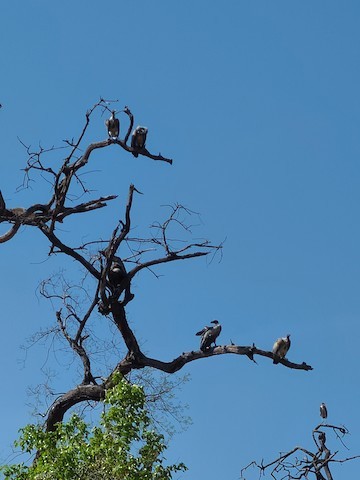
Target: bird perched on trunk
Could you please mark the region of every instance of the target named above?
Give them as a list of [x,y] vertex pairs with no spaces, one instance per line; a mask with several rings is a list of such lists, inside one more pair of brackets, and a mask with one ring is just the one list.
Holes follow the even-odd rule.
[[126,277],[127,273],[124,264],[120,258],[115,256],[114,255],[113,260],[113,261],[109,270],[108,275],[108,279],[110,284],[115,288],[119,286],[124,278]]
[[[121,304],[125,305],[129,302],[134,298],[134,294],[131,293],[131,284],[130,279],[126,280],[123,285],[121,284],[128,276],[125,266],[122,260],[118,256],[113,256],[113,260],[107,275],[108,280],[115,294],[120,295],[124,290],[124,298]],[[122,287],[120,291],[120,285]]]
[[108,130],[108,134],[110,138],[115,139],[117,139],[119,135],[119,129],[120,125],[119,123],[119,119],[115,118],[115,111],[112,111],[110,118],[105,121],[105,124]]
[[134,151],[132,152],[135,157],[138,157],[138,150],[141,150],[145,148],[146,139],[148,130],[146,127],[138,126],[135,129],[132,134],[131,145]]
[[221,331],[221,327],[220,323],[216,320],[215,320],[211,322],[215,325],[213,326],[206,326],[200,331],[196,333],[197,336],[201,336],[200,349],[200,350],[204,352],[208,350],[213,342],[216,347],[216,339],[219,335]]
[[273,363],[275,364],[279,363],[279,361],[285,357],[291,345],[290,337],[289,333],[286,337],[282,337],[277,339],[274,344],[272,350],[274,358]]
[[320,408],[320,416],[324,419],[326,419],[328,415],[327,408],[325,404],[326,403],[321,403]]

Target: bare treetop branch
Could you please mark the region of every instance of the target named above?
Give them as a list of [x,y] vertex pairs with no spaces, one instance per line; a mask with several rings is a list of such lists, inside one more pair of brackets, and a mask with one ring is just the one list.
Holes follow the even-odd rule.
[[[245,479],[244,474],[252,465],[257,468],[260,476],[265,476],[267,470],[275,480],[282,480],[285,478],[289,480],[299,480],[303,479],[307,480],[311,478],[315,480],[333,480],[331,468],[334,463],[341,463],[360,458],[360,455],[340,459],[336,458],[338,451],[331,452],[327,444],[327,436],[325,432],[328,429],[334,432],[340,431],[344,435],[349,433],[346,428],[333,425],[328,425],[321,423],[313,430],[312,435],[316,450],[312,451],[308,448],[297,446],[290,450],[281,454],[273,460],[267,463],[253,461],[241,470],[240,475],[240,479]],[[306,455],[296,455],[298,451]]]

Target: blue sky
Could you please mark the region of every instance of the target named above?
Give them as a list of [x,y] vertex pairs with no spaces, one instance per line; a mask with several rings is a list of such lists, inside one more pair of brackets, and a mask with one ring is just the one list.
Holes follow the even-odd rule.
[[[17,137],[28,145],[50,147],[81,133],[85,111],[102,97],[119,100],[119,109],[128,104],[135,116],[135,122],[149,127],[148,149],[174,159],[173,167],[144,158],[136,159],[113,147],[92,155],[87,180],[97,195],[118,194],[119,198],[107,210],[101,223],[95,215],[64,225],[64,236],[74,231],[81,238],[109,235],[126,202],[128,184],[132,183],[145,194],[135,198],[133,225],[139,229],[164,216],[163,205],[178,202],[201,214],[194,236],[209,238],[216,244],[226,239],[222,261],[195,260],[159,267],[160,279],[143,272],[134,282],[135,301],[129,306],[128,316],[147,353],[167,361],[199,344],[194,332],[216,317],[224,324],[219,343],[252,344],[269,350],[277,336],[292,334],[291,361],[311,363],[313,372],[292,371],[260,358],[256,366],[243,357],[225,356],[193,362],[182,371],[192,376],[178,396],[187,405],[194,425],[173,439],[168,460],[185,462],[191,470],[178,478],[239,479],[240,469],[254,459],[269,459],[296,445],[311,446],[311,429],[319,422],[318,407],[323,400],[328,404],[330,422],[347,425],[351,432],[344,455],[360,454],[359,384],[358,379],[360,231],[359,227],[360,95],[360,65],[359,2],[281,1],[172,2],[158,1],[117,2],[109,8],[93,0],[55,3],[38,0],[8,2],[0,7],[1,76],[0,109],[1,145],[0,187],[9,206],[29,205],[46,199],[49,194],[47,184],[33,183],[31,189],[15,193],[22,180],[26,154]],[[53,347],[46,365],[47,351],[38,346],[26,353],[20,348],[34,332],[55,322],[54,309],[35,294],[39,281],[62,268],[75,277],[79,269],[70,261],[47,257],[47,244],[36,232],[24,227],[11,242],[1,245],[2,340],[3,394],[0,399],[1,435],[0,457],[7,458],[19,427],[32,420],[27,388],[45,381],[40,369],[58,372],[53,382],[54,392],[63,392],[78,382],[76,364],[64,366]],[[104,118],[99,115],[93,120],[86,139],[88,143],[105,139]],[[334,468],[334,475],[352,479],[359,470],[359,461]],[[334,439],[331,445],[334,451],[342,446]]]

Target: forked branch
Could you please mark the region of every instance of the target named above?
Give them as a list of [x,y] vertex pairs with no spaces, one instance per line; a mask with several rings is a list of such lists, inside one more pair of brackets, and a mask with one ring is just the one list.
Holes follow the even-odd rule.
[[[331,452],[327,445],[327,437],[325,432],[328,428],[337,434],[339,431],[343,436],[349,433],[345,427],[323,424],[316,426],[312,433],[313,440],[316,448],[312,452],[310,449],[298,446],[280,455],[275,459],[268,463],[254,461],[242,469],[240,478],[245,479],[244,474],[249,471],[249,467],[254,467],[258,471],[260,476],[264,476],[268,471],[273,479],[299,480],[303,479],[307,480],[312,478],[315,480],[334,480],[331,468],[335,463],[344,463],[355,459],[359,459],[360,455],[356,456],[339,459],[337,457],[338,451]],[[301,451],[301,455],[296,454]],[[247,475],[246,479],[250,478]]]

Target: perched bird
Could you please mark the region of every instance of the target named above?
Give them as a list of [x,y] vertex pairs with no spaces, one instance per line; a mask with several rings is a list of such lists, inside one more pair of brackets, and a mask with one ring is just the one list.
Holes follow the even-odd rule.
[[209,349],[213,342],[216,347],[216,339],[219,335],[221,331],[221,327],[220,323],[216,320],[210,322],[214,324],[214,326],[206,326],[200,331],[196,333],[197,336],[201,336],[200,349],[200,350],[204,352]]
[[105,124],[108,130],[108,134],[110,138],[115,139],[117,139],[119,135],[119,127],[120,127],[119,123],[119,119],[115,118],[115,111],[112,111],[110,118],[105,121]]
[[285,357],[291,345],[290,337],[289,333],[286,337],[282,337],[277,339],[274,344],[272,350],[274,358],[273,363],[275,364],[279,363],[280,359],[286,358]]
[[121,284],[122,280],[126,277],[127,273],[124,265],[122,261],[119,257],[114,256],[113,261],[108,273],[108,279],[110,284],[115,288]]
[[324,419],[326,419],[328,415],[327,408],[325,404],[326,403],[321,403],[320,408],[320,416]]
[[145,146],[148,129],[146,127],[138,126],[136,128],[132,133],[131,146],[134,150],[133,152],[132,152],[135,157],[138,157],[138,153],[137,150],[141,150],[146,147]]

